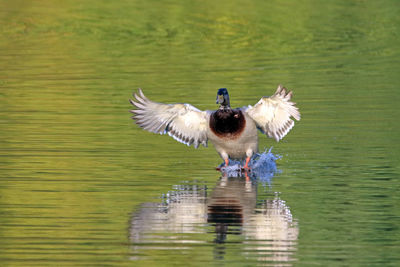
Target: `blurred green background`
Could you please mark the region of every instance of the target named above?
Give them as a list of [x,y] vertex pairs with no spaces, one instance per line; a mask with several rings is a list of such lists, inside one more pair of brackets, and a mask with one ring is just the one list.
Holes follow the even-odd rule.
[[107,1],[54,1],[0,0],[0,262],[2,266],[109,265],[159,266],[221,264],[252,266],[257,263],[240,256],[241,244],[228,246],[224,260],[212,261],[212,233],[201,237],[211,243],[194,247],[185,254],[175,252],[158,257],[157,252],[149,251],[145,260],[132,260],[128,229],[131,215],[141,203],[152,201],[178,184],[187,182],[205,184],[212,190],[220,175],[213,169],[222,162],[212,147],[196,149],[178,143],[169,137],[151,134],[134,125],[130,119],[128,99],[139,86],[151,100],[168,103],[187,102],[203,110],[216,108],[215,95],[219,87],[229,88],[232,107],[254,104],[264,95],[271,95],[279,83],[291,89],[303,118],[280,144],[260,135],[260,150],[274,146],[273,152],[284,156],[277,163],[282,172],[273,179],[269,192],[278,192],[298,222],[300,231],[293,263],[297,266],[323,265],[332,266],[398,266],[400,262],[399,196],[400,152],[399,96],[400,50],[400,2],[396,0],[276,1],[137,1],[129,0]]

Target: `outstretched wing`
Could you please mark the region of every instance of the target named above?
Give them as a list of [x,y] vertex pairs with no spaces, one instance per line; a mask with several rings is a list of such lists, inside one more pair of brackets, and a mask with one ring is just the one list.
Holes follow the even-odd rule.
[[189,104],[166,104],[154,102],[145,97],[141,89],[139,89],[138,94],[134,93],[135,100],[130,100],[131,104],[137,108],[130,111],[136,115],[132,117],[138,125],[144,129],[154,133],[164,134],[168,134],[176,140],[189,146],[193,144],[196,149],[201,144],[206,147],[207,145],[207,113],[200,110]]
[[255,122],[257,126],[261,131],[277,141],[281,140],[294,126],[294,122],[291,117],[297,120],[300,120],[300,114],[294,102],[291,102],[292,91],[287,92],[287,89],[279,85],[274,95],[270,97],[262,97],[258,103],[245,109],[247,113]]

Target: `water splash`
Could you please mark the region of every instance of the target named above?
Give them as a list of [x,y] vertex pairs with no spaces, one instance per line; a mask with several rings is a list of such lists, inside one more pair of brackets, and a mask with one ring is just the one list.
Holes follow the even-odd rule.
[[[260,181],[269,185],[271,180],[275,173],[279,173],[280,171],[276,165],[276,160],[280,159],[283,156],[276,155],[271,152],[273,147],[264,150],[264,152],[255,154],[252,158],[249,164],[251,170],[248,174],[251,179],[256,179]],[[229,166],[225,167],[223,162],[218,168],[223,174],[229,177],[240,177],[244,176],[245,171],[242,166],[244,165],[244,161],[229,160]]]

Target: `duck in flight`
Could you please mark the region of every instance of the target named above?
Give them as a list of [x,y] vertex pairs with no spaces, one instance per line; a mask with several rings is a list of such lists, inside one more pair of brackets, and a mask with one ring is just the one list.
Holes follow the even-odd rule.
[[200,144],[206,147],[209,139],[225,163],[225,167],[229,165],[229,159],[242,160],[247,159],[244,168],[248,170],[251,157],[258,152],[258,138],[257,129],[277,141],[281,140],[294,126],[293,118],[300,121],[300,114],[294,102],[291,102],[292,92],[279,85],[275,93],[269,97],[263,97],[253,106],[231,109],[227,88],[218,89],[216,103],[220,105],[216,111],[202,111],[189,104],[168,104],[153,102],[144,95],[141,89],[138,89],[138,93],[134,93],[135,100],[129,102],[136,108],[130,111],[134,114],[133,118],[140,127],[150,132],[169,135],[181,143],[198,148]]

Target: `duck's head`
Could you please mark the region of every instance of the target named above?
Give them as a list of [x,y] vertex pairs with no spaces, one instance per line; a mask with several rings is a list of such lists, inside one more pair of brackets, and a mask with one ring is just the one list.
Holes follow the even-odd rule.
[[229,95],[227,89],[225,88],[220,88],[218,91],[216,101],[217,104],[220,104],[220,108],[223,108],[230,107]]

